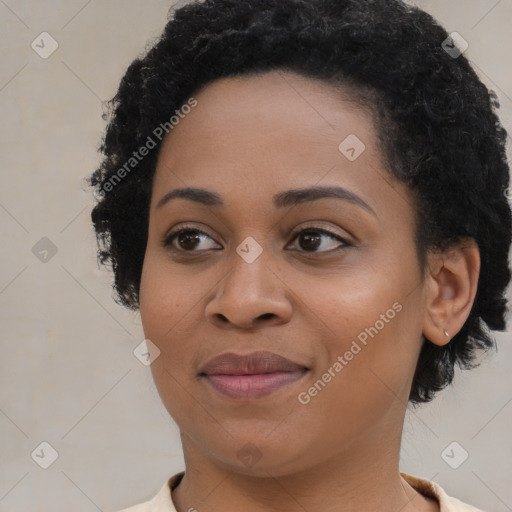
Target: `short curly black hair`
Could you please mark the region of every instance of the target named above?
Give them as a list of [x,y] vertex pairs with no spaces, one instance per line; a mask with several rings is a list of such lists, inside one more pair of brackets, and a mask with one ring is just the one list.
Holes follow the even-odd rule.
[[[155,127],[169,127],[169,121],[200,88],[221,77],[249,75],[274,70],[287,70],[340,87],[373,111],[389,174],[408,186],[417,211],[416,244],[420,266],[424,273],[426,250],[441,250],[468,237],[476,241],[480,250],[481,267],[476,298],[465,325],[447,345],[440,347],[424,339],[409,398],[412,405],[429,401],[453,380],[455,363],[464,369],[476,366],[476,352],[496,346],[489,330],[505,331],[506,291],[511,275],[508,258],[511,236],[511,211],[507,198],[509,171],[505,149],[507,134],[496,114],[498,99],[479,79],[465,56],[445,50],[456,47],[446,31],[426,12],[396,0],[197,0],[173,11],[161,36],[141,57],[134,60],[128,68],[113,99],[109,101],[108,125],[100,149],[104,160],[87,181],[94,189],[97,201],[91,215],[99,245],[98,261],[113,268],[115,301],[132,309],[139,309],[139,287],[147,239],[152,182],[162,138],[155,137]],[[155,146],[141,159],[137,150],[148,146],[149,136]]]

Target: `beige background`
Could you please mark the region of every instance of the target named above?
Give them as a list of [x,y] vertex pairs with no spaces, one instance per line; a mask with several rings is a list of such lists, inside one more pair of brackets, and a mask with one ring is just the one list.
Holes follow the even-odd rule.
[[[177,429],[160,402],[148,369],[131,353],[144,337],[138,317],[113,303],[110,274],[96,266],[96,241],[89,218],[93,199],[83,180],[97,166],[97,151],[103,128],[101,101],[112,97],[127,65],[164,28],[170,0],[71,0],[0,0],[0,67],[1,157],[0,222],[2,230],[2,264],[0,270],[0,312],[2,323],[0,375],[0,511],[77,512],[111,511],[149,499],[169,476],[184,468]],[[401,470],[439,482],[448,493],[490,512],[512,511],[512,350],[510,333],[497,334],[499,349],[477,370],[457,375],[456,383],[432,404],[409,414],[404,434]],[[470,43],[466,54],[486,84],[499,94],[504,124],[512,129],[512,73],[510,68],[512,0],[428,0],[416,2],[442,22],[449,32],[456,30]],[[30,46],[43,30],[49,32],[60,46],[51,56],[43,60]],[[455,440],[470,454],[458,469],[452,469],[440,455]],[[46,236],[58,250],[44,263],[32,250]],[[40,442],[48,442],[59,456],[46,470],[36,464],[50,461],[51,451]]]

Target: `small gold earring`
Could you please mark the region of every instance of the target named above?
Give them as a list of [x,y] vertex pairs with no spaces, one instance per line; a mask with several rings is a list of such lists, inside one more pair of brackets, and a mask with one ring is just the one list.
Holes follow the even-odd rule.
[[446,337],[450,337],[449,333],[445,330],[444,329],[444,333]]

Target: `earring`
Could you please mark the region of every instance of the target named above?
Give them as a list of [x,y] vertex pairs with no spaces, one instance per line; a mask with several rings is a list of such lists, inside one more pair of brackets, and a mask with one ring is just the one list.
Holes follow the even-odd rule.
[[444,329],[444,333],[446,337],[450,337],[449,333],[445,330]]

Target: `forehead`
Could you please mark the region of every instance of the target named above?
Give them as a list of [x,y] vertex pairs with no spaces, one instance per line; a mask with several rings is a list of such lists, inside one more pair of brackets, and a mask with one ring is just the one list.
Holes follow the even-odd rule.
[[[364,160],[380,161],[382,157],[376,146],[376,137],[371,114],[346,94],[319,80],[304,77],[295,73],[280,70],[267,72],[259,75],[223,78],[207,85],[194,95],[197,105],[175,125],[165,138],[161,149],[155,181],[160,182],[159,177],[172,180],[172,173],[159,171],[172,170],[180,179],[182,170],[186,169],[186,182],[202,179],[210,180],[223,176],[227,179],[249,175],[254,179],[271,175],[277,180],[308,174],[313,179],[344,160],[348,161],[340,151],[339,145],[348,138],[356,143],[357,153],[364,147]],[[351,166],[354,170],[358,165],[353,161]]]

